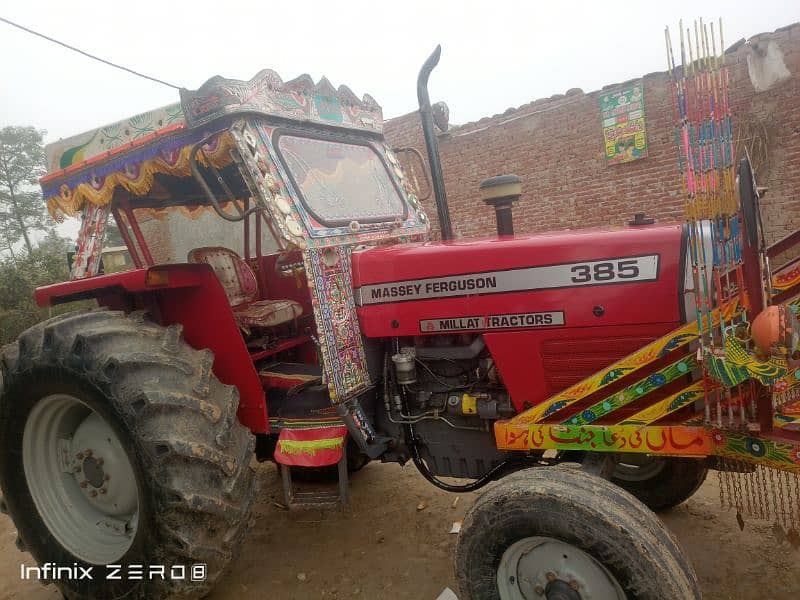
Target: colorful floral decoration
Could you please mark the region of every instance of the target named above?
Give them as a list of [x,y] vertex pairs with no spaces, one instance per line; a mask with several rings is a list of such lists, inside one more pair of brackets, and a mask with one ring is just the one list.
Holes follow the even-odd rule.
[[742,342],[737,339],[735,335],[728,335],[725,344],[725,355],[721,357],[710,353],[706,353],[705,362],[708,373],[726,387],[731,388],[750,379],[755,379],[764,385],[771,385],[787,375],[788,365],[785,358],[773,355],[766,360],[759,360],[744,348]]
[[[547,400],[513,417],[508,423],[509,427],[526,428],[528,424],[539,422],[599,392],[612,384],[625,378],[630,378],[656,361],[684,348],[699,338],[697,323],[692,322],[678,328],[561,392],[556,394]],[[688,374],[696,366],[697,362],[681,360],[673,364],[674,372],[667,373],[669,367],[652,375],[652,379],[638,382],[625,390],[626,399],[633,393],[639,396],[646,395],[646,388],[650,390],[657,389],[664,385],[657,382]],[[712,322],[716,325],[721,319],[725,320],[738,310],[738,300],[735,299],[712,312]],[[595,406],[590,409],[593,415],[599,418],[629,402],[608,397],[600,400],[611,403],[611,409],[597,410]],[[564,423],[573,423],[569,419]],[[579,416],[578,423],[583,422]]]
[[681,327],[582,381],[561,392],[544,402],[512,418],[510,423],[514,426],[524,426],[528,424],[537,422],[608,386],[619,379],[629,376],[638,369],[664,356],[670,352],[685,346],[698,337],[696,323],[690,323]]
[[772,281],[772,293],[775,294],[791,289],[800,283],[800,266],[796,266],[773,276]]
[[602,425],[567,425],[531,424],[524,435],[520,436],[515,430],[502,427],[495,429],[498,448],[505,450],[546,450],[550,449],[584,451],[646,453],[675,456],[706,456],[712,452],[712,443],[708,431],[701,427],[675,426]]
[[320,349],[323,359],[324,371],[333,403],[340,403],[358,394],[371,385],[361,333],[356,313],[352,290],[351,249],[348,245],[324,249],[310,248],[304,252],[304,260],[318,332]]
[[702,381],[697,381],[687,387],[679,392],[670,395],[641,410],[633,415],[625,418],[622,422],[623,425],[647,425],[658,421],[664,417],[679,410],[684,407],[704,399],[705,395],[704,387]]
[[248,81],[228,79],[217,76],[210,79],[197,90],[181,90],[181,102],[189,127],[198,127],[226,115],[235,113],[242,114],[248,113],[269,117],[280,117],[300,121],[325,124],[360,130],[381,131],[383,122],[381,107],[366,93],[361,100],[347,86],[340,86],[337,91],[324,76],[317,84],[306,74],[285,83],[274,70],[266,69],[261,71]]
[[630,385],[623,390],[609,396],[586,409],[580,414],[563,421],[564,424],[581,425],[590,423],[622,407],[630,404],[668,383],[685,376],[698,366],[693,356],[688,356],[664,368],[660,371]]
[[97,156],[104,155],[115,149],[172,128],[185,126],[182,108],[178,102],[161,108],[136,115],[109,125],[48,144],[45,148],[48,172],[54,172],[77,165]]
[[800,473],[800,442],[781,441],[750,435],[743,433],[713,429],[712,436],[714,444],[714,454],[744,462],[755,463],[779,469],[792,471]]
[[[42,178],[41,183],[50,215],[59,222],[66,216],[75,216],[84,205],[105,206],[109,204],[117,188],[122,188],[135,195],[145,195],[151,190],[156,173],[179,176],[190,176],[189,156],[194,145],[208,135],[208,131],[179,130],[168,130],[157,141],[151,138],[144,138],[127,146],[118,148],[114,155],[101,161],[91,160],[75,168],[53,173]],[[216,167],[220,168],[232,162],[230,151],[233,144],[228,134],[217,137],[198,153],[198,161],[204,164],[208,161]]]
[[102,244],[109,212],[108,206],[88,205],[83,213],[81,228],[77,240],[77,244],[70,271],[70,279],[80,279],[93,276],[98,273],[101,261]]

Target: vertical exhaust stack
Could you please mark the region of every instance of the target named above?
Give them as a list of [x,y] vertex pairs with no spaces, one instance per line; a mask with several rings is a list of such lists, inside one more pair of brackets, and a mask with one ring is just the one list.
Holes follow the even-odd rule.
[[433,117],[427,85],[430,74],[439,62],[441,51],[440,44],[425,62],[418,75],[417,90],[419,110],[431,174],[432,183],[440,226],[442,240],[449,240],[453,238],[452,228],[444,184]]
[[479,187],[481,198],[487,205],[494,207],[496,214],[498,237],[514,236],[512,209],[513,203],[519,200],[521,193],[521,178],[513,174],[497,176],[484,180]]

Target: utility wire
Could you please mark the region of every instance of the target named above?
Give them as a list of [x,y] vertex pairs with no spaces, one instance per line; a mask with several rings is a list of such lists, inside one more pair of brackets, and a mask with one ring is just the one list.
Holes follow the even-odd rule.
[[176,89],[181,89],[181,87],[151,76],[138,72],[134,70],[99,57],[63,42],[18,24],[0,16],[0,21],[18,29],[56,44],[83,55],[89,58],[148,80]]

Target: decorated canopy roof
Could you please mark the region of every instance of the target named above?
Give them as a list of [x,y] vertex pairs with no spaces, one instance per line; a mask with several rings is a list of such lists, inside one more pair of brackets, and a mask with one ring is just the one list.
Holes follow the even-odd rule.
[[251,113],[363,130],[382,131],[382,114],[380,106],[366,93],[361,100],[347,87],[343,85],[336,89],[324,76],[316,85],[308,74],[284,83],[275,71],[264,69],[249,81],[227,79],[217,76],[209,80],[196,91],[181,90],[181,102],[188,124],[194,128],[226,114],[237,113]]
[[[195,91],[181,90],[181,102],[151,111],[50,144],[45,147],[48,171],[41,184],[50,213],[57,221],[76,214],[86,202],[101,206],[109,204],[116,188],[121,187],[137,195],[147,194],[157,173],[182,176],[189,176],[189,154],[191,147],[204,137],[211,122],[229,115],[251,114],[379,133],[383,127],[381,107],[367,94],[360,100],[346,85],[335,89],[324,76],[316,85],[307,74],[285,83],[273,70],[263,70],[250,80],[244,81],[213,77]],[[205,148],[205,155],[212,164],[220,168],[231,162],[230,151],[232,144],[228,136],[222,136],[210,147]]]

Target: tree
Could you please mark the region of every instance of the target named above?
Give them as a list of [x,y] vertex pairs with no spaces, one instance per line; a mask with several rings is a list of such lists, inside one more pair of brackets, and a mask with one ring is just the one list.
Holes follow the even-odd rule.
[[3,247],[10,249],[15,242],[22,238],[29,254],[33,252],[32,233],[36,231],[50,232],[53,228],[40,192],[37,187],[38,180],[45,172],[45,158],[42,144],[43,132],[31,127],[8,126],[0,130],[0,234],[4,239]]
[[106,224],[104,246],[106,248],[122,246],[126,245],[118,226],[113,216],[114,215],[109,215]]
[[[20,332],[50,315],[76,309],[74,305],[62,305],[49,309],[38,307],[34,300],[34,291],[36,287],[67,280],[69,272],[67,262],[66,251],[71,245],[69,241],[51,232],[31,252],[12,258],[0,259],[0,346],[14,340]],[[82,302],[83,306],[93,305],[93,302]]]

